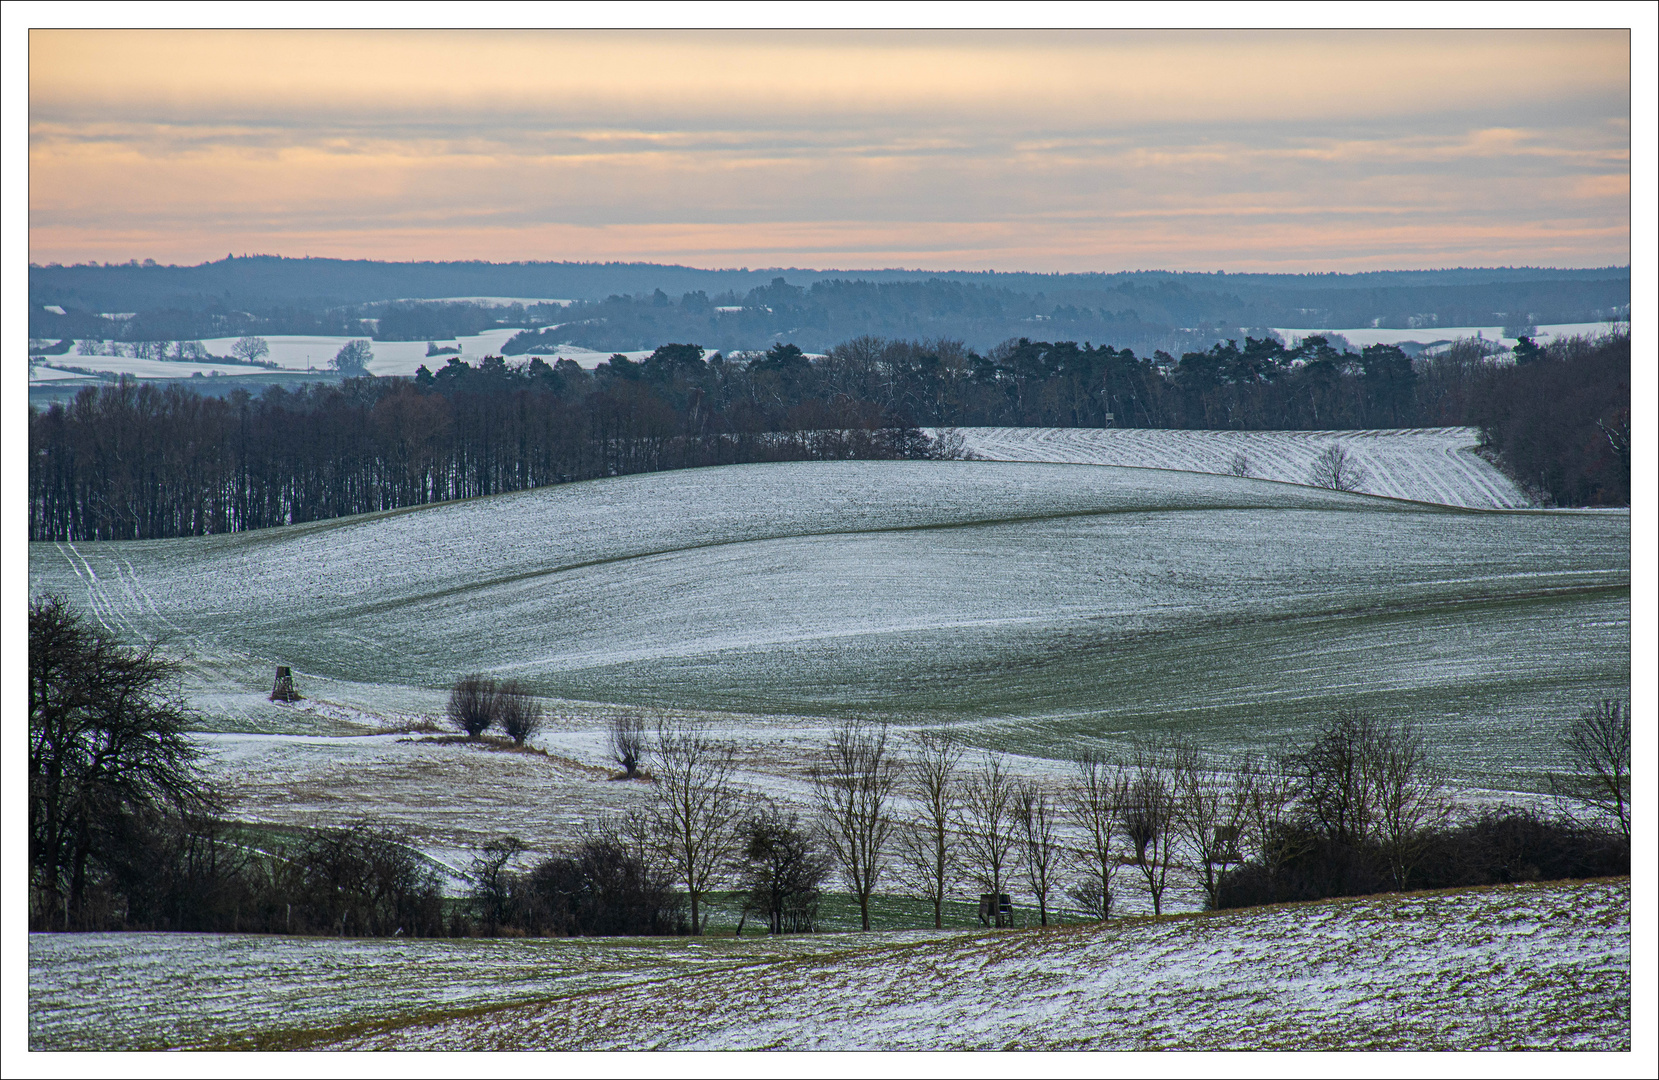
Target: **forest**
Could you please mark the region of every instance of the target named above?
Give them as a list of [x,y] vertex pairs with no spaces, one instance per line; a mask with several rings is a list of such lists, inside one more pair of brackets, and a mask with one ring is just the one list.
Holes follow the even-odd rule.
[[360,377],[334,384],[207,397],[176,385],[162,389],[132,381],[85,389],[71,402],[30,411],[29,528],[33,540],[140,539],[224,533],[662,469],[776,460],[921,458],[953,452],[921,427],[1000,426],[1311,430],[1467,425],[1480,429],[1486,451],[1542,502],[1566,505],[1629,505],[1630,343],[1625,334],[1536,345],[1524,339],[1512,362],[1497,360],[1476,340],[1415,360],[1393,345],[1344,352],[1317,335],[1289,347],[1275,337],[1230,340],[1176,357],[1072,342],[1011,341],[983,355],[956,340],[852,339],[814,359],[792,344],[777,344],[764,354],[729,358],[692,344],[666,344],[638,363],[617,354],[591,372],[568,360],[487,358],[475,367],[455,357],[410,379]]

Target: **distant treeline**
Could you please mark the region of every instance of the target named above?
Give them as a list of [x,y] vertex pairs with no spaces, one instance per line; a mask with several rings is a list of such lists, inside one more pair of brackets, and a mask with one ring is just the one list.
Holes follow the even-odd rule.
[[567,360],[510,365],[498,356],[474,367],[456,359],[412,379],[349,379],[339,384],[216,398],[129,382],[84,390],[72,403],[30,410],[30,537],[39,540],[156,538],[244,530],[646,471],[758,461],[926,457],[938,452],[918,426],[1043,426],[1279,430],[1356,429],[1473,424],[1485,430],[1490,450],[1524,482],[1558,503],[1624,505],[1629,501],[1629,338],[1521,348],[1519,363],[1495,363],[1475,341],[1415,362],[1392,345],[1341,353],[1317,336],[1288,349],[1276,339],[1248,339],[1174,357],[1072,343],[1017,341],[982,355],[958,343],[855,338],[815,360],[788,344],[748,360],[730,360],[694,345],[666,345],[638,364],[619,355],[590,372]]
[[[603,351],[648,349],[665,341],[697,341],[720,350],[763,349],[784,340],[814,352],[863,334],[902,338],[949,336],[982,350],[1012,338],[1109,341],[1144,352],[1204,349],[1246,327],[1386,327],[1420,329],[1424,344],[1447,337],[1445,327],[1605,321],[1629,318],[1629,269],[1570,270],[1509,268],[1357,274],[1278,275],[1177,273],[1057,274],[899,271],[710,271],[645,264],[523,263],[390,263],[255,256],[188,267],[137,264],[30,267],[30,336],[35,339],[198,340],[254,334],[325,334],[412,341],[448,339],[495,327],[560,328],[551,344],[570,343]],[[575,305],[493,306],[453,297],[555,297]]]

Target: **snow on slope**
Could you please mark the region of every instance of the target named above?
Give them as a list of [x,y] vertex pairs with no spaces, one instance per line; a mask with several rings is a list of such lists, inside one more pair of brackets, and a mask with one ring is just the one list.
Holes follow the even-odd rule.
[[30,939],[30,1048],[150,1045],[412,1049],[1263,1049],[1628,1049],[1631,1043],[1630,885],[1627,879],[1379,897],[1035,931],[806,937],[780,940],[314,941],[199,935],[32,935]]
[[1088,466],[978,462],[842,462],[746,466],[627,477],[379,515],[217,537],[153,542],[31,545],[31,590],[60,592],[133,642],[159,636],[197,667],[195,700],[223,731],[278,730],[298,713],[264,702],[274,664],[292,664],[310,695],[377,713],[433,714],[452,679],[476,669],[520,677],[551,698],[820,717],[857,713],[972,726],[975,740],[1022,752],[1065,757],[1081,738],[1116,738],[1173,724],[1220,750],[1293,734],[1342,703],[1410,713],[1428,725],[1457,777],[1528,788],[1561,716],[1629,683],[1629,515],[1471,512],[1233,477]]
[[1358,490],[1387,497],[1475,508],[1513,508],[1533,505],[1526,495],[1492,464],[1475,453],[1479,434],[1472,428],[1444,428],[1343,431],[1202,431],[1141,429],[959,428],[968,450],[985,460],[1083,463],[1229,474],[1236,455],[1244,454],[1249,476],[1306,485],[1314,458],[1332,443],[1342,445],[1357,458],[1366,475]]
[[693,975],[668,983],[601,990],[545,1004],[511,1007],[447,1021],[417,1023],[322,1044],[339,1048],[416,1049],[1186,1049],[1626,1049],[1630,1046],[1631,992],[1628,881],[1377,898],[1045,933],[1012,933],[915,944],[813,962],[773,963],[743,976]]

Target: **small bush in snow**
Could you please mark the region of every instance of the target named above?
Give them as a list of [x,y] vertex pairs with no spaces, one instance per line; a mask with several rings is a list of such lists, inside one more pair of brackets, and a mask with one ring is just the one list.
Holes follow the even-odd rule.
[[476,674],[459,680],[452,689],[446,712],[448,718],[470,738],[477,739],[496,721],[499,707],[500,686],[496,681]]

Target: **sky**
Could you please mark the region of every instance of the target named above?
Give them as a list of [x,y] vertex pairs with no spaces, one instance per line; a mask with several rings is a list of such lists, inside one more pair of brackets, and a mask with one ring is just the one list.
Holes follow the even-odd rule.
[[1335,271],[1489,265],[1609,266],[1631,263],[1631,34],[1627,31],[650,31],[34,31],[28,35],[28,249],[31,263],[144,260],[190,264],[244,252],[382,259],[638,260],[708,267],[912,268],[1068,271],[1141,269]]

